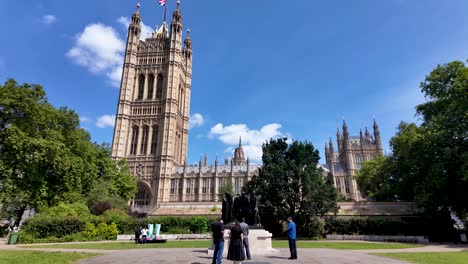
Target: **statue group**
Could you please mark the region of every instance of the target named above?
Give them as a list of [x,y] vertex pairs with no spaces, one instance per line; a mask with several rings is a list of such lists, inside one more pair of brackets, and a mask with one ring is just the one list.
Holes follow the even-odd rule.
[[226,192],[223,199],[222,206],[222,217],[223,221],[227,224],[232,222],[235,220],[241,222],[243,217],[249,226],[260,226],[259,205],[261,195],[258,195],[254,192],[247,194],[243,192],[240,194],[238,194],[234,199],[230,193]]

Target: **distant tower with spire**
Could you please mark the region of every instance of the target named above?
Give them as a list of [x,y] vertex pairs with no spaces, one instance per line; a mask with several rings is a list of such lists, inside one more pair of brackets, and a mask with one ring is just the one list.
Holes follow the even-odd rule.
[[244,152],[242,146],[242,140],[240,136],[239,140],[239,144],[237,148],[236,148],[234,152],[233,163],[235,165],[245,165],[246,160],[244,154]]
[[[192,72],[192,40],[188,32],[183,40],[183,28],[181,8],[178,0],[169,29],[165,20],[147,39],[141,40],[141,27],[140,4],[138,4],[129,25],[116,117],[112,146],[112,158],[117,159],[126,159],[133,175],[138,177],[138,191],[130,203],[132,207],[138,208],[143,212],[148,211],[160,204],[169,201],[171,189],[171,177],[176,167],[186,164],[188,140],[189,119]],[[177,189],[178,191],[185,185],[181,182]]]
[[383,150],[378,126],[376,121],[374,118],[373,130],[374,128],[374,136],[371,135],[367,127],[366,126],[364,134],[361,129],[359,135],[360,136],[350,136],[346,122],[343,119],[342,134],[338,128],[337,130],[337,152],[334,151],[333,141],[330,138],[329,142],[325,144],[325,155],[327,166],[333,177],[335,186],[346,198],[358,201],[364,199],[360,192],[354,177],[361,167],[362,163],[375,158],[379,155],[383,155]]

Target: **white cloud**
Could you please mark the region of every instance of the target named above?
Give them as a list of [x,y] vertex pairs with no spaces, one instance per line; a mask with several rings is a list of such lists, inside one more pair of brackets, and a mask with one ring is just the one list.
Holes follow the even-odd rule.
[[[153,28],[147,25],[145,25],[142,21],[141,23],[141,30],[140,39],[143,40],[146,38],[155,31]],[[130,18],[122,16],[117,19],[117,22],[123,26],[126,31],[131,21]]]
[[110,80],[111,84],[118,87],[120,83],[120,77],[123,60],[123,53],[125,49],[125,45],[124,41],[120,39],[118,35],[112,27],[98,23],[87,25],[81,33],[77,34],[74,46],[65,54],[77,64],[86,67],[91,72],[95,74],[100,74],[104,73]]
[[85,116],[80,116],[79,119],[80,119],[80,123],[91,123],[92,121],[91,119]]
[[198,126],[202,126],[204,123],[204,118],[200,113],[196,113],[192,115],[191,114],[189,121],[190,119],[189,127],[192,128]]
[[44,24],[47,25],[53,24],[57,20],[56,16],[49,14],[45,15],[39,20]]
[[210,129],[209,137],[218,139],[227,145],[232,145],[224,151],[231,153],[238,144],[240,136],[242,139],[242,143],[245,155],[249,157],[252,160],[257,161],[261,161],[262,153],[262,144],[271,139],[281,137],[286,135],[280,131],[281,125],[282,124],[274,123],[263,126],[260,130],[250,129],[244,124],[234,124],[226,126],[220,123],[218,123]]
[[115,115],[105,115],[98,117],[96,122],[96,126],[100,128],[113,127],[115,123]]

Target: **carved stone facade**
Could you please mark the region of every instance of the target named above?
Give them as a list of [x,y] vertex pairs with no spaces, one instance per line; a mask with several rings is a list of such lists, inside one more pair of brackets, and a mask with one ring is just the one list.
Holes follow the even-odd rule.
[[362,163],[383,154],[383,152],[379,129],[375,120],[374,119],[373,130],[374,128],[373,135],[371,135],[366,127],[364,136],[361,129],[359,136],[350,136],[345,122],[343,122],[343,134],[338,129],[337,134],[337,138],[338,148],[336,153],[331,138],[328,144],[325,144],[325,153],[327,166],[329,170],[333,175],[335,187],[347,198],[357,201],[364,200],[358,188],[356,181],[353,177],[361,167]]
[[149,212],[162,203],[179,202],[217,201],[219,189],[230,179],[237,191],[258,171],[258,166],[250,164],[245,160],[241,144],[236,151],[236,155],[230,165],[225,161],[224,165],[218,165],[217,159],[214,166],[208,166],[206,157],[204,162],[196,166],[186,164],[188,140],[192,71],[192,43],[189,29],[183,41],[182,13],[178,2],[169,28],[165,21],[146,40],[140,40],[141,26],[140,5],[138,5],[129,26],[113,139],[111,156],[115,159],[127,159],[133,176],[138,177],[138,191],[130,204],[136,211]]

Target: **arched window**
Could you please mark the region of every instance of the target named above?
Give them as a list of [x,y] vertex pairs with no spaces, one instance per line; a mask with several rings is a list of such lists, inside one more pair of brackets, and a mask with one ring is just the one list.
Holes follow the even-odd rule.
[[134,206],[137,207],[148,206],[149,204],[149,197],[148,193],[146,189],[142,187],[138,187],[138,190],[136,194],[135,193]]
[[153,98],[154,82],[154,76],[152,75],[150,75],[148,81],[148,92],[147,99],[151,99]]
[[150,154],[155,155],[157,150],[158,136],[158,130],[159,130],[157,125],[154,125],[152,128],[152,140]]
[[145,78],[144,75],[140,75],[139,80],[139,84],[138,95],[137,99],[143,99],[144,89]]
[[156,99],[160,99],[162,98],[163,90],[163,80],[164,82],[163,76],[162,74],[158,74],[157,79],[157,84]]
[[149,127],[148,126],[144,126],[142,132],[142,138],[140,150],[140,154],[147,154],[147,150],[148,138]]
[[360,168],[361,170],[361,167],[363,160],[362,156],[360,154],[356,154],[354,157],[354,165],[355,169],[359,170]]
[[130,151],[130,155],[135,155],[136,153],[138,138],[139,130],[138,126],[134,126],[133,128],[132,135],[131,146]]
[[183,111],[184,99],[184,92],[182,86],[182,84],[179,84],[179,100],[178,98],[179,111],[181,112]]

